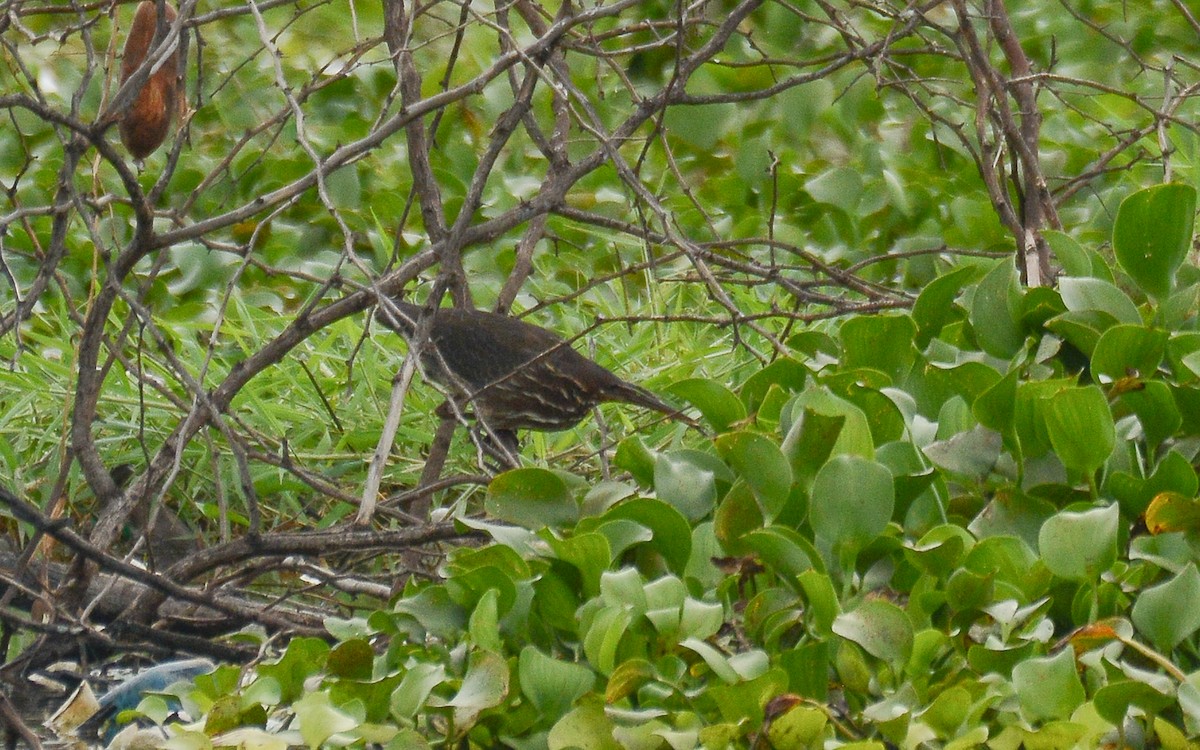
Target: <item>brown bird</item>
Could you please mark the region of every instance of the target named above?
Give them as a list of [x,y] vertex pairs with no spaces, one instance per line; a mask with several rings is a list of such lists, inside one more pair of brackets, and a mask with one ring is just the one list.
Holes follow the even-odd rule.
[[[477,417],[499,440],[510,448],[516,446],[515,430],[522,429],[552,431],[570,428],[582,420],[594,406],[606,402],[628,403],[687,420],[674,408],[647,390],[623,380],[605,368],[575,351],[565,340],[549,330],[506,316],[485,311],[441,308],[433,312],[429,344],[419,357],[426,376],[447,388],[452,398],[460,404],[471,402]],[[412,342],[418,322],[427,309],[399,299],[379,305],[374,317]]]

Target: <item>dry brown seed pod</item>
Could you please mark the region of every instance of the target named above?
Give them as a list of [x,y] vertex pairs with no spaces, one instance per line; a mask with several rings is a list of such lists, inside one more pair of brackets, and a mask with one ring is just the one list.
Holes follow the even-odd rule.
[[[165,141],[177,104],[179,54],[177,50],[148,78],[119,124],[120,138],[131,155],[140,160],[154,152]],[[157,23],[157,9],[154,0],[144,0],[138,6],[123,52],[121,81],[123,85],[144,61],[153,41]],[[165,5],[167,23],[172,23],[177,16],[174,8],[168,1]]]

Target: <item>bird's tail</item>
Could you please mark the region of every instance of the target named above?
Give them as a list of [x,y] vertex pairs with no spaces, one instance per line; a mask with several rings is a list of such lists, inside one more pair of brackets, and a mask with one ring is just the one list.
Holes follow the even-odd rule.
[[623,382],[606,395],[608,400],[623,402],[660,412],[675,420],[682,422],[692,427],[703,431],[702,427],[693,419],[685,414],[679,409],[665,402],[652,392],[633,383]]

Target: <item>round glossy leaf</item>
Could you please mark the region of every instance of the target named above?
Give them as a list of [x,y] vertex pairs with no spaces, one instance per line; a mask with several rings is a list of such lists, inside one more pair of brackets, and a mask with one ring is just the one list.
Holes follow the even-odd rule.
[[1097,311],[1109,314],[1119,322],[1138,326],[1143,322],[1137,308],[1129,297],[1112,283],[1099,279],[1087,277],[1083,278],[1065,277],[1059,280],[1060,293],[1068,310],[1073,312],[1088,311]]
[[1127,407],[1137,416],[1147,443],[1152,449],[1157,447],[1183,426],[1183,418],[1178,405],[1169,386],[1160,381],[1140,382],[1140,388],[1122,393],[1119,398],[1120,403]]
[[1113,417],[1106,398],[1100,388],[1094,385],[1068,388],[1041,402],[1046,427],[1051,444],[1064,466],[1090,475],[1104,463],[1112,452],[1116,441],[1116,433]]
[[1099,715],[1114,725],[1119,726],[1124,722],[1131,706],[1136,706],[1150,715],[1155,715],[1175,701],[1173,696],[1159,691],[1147,683],[1134,680],[1124,680],[1103,686],[1096,691],[1093,700]]
[[844,322],[839,331],[843,354],[841,364],[843,369],[858,368],[873,369],[888,374],[893,384],[899,384],[906,376],[916,360],[916,350],[913,344],[917,331],[915,322],[907,315],[853,316]]
[[1189,562],[1186,567],[1170,580],[1142,591],[1135,602],[1132,611],[1132,619],[1135,626],[1161,652],[1168,653],[1177,645],[1200,629],[1200,606],[1193,606],[1200,601],[1200,575],[1194,562]]
[[1110,381],[1132,376],[1150,377],[1155,374],[1164,357],[1168,335],[1166,331],[1125,324],[1120,324],[1110,328],[1101,335],[1092,354],[1091,369],[1094,376],[1106,376]]
[[1070,236],[1062,232],[1051,230],[1043,230],[1042,235],[1051,249],[1062,268],[1065,276],[1085,276],[1089,274],[1091,269],[1091,262],[1084,248]]
[[1191,497],[1172,492],[1162,492],[1155,496],[1145,512],[1145,522],[1148,530],[1153,534],[1181,531],[1194,533],[1200,530],[1200,502]]
[[1013,685],[1016,690],[1023,713],[1032,722],[1063,720],[1069,718],[1072,712],[1084,702],[1086,695],[1076,670],[1073,650],[1065,647],[1056,655],[1028,660],[1016,665],[1013,670]]
[[1015,269],[1011,260],[1003,260],[978,283],[972,303],[969,318],[980,346],[987,353],[1006,360],[1019,351],[1024,342],[1024,335],[1017,318],[1021,303],[1021,295]]
[[1119,507],[1115,503],[1105,507],[1079,512],[1063,511],[1048,519],[1043,525],[1038,537],[1040,554],[1048,569],[1058,577],[1073,580],[1094,580],[1115,563],[1117,551],[1117,532],[1119,520]]
[[553,472],[538,468],[522,468],[506,472],[496,477],[489,486],[485,500],[485,508],[489,514],[499,519],[532,529],[566,526],[577,521],[579,516],[579,506],[563,479]]
[[519,683],[521,691],[531,702],[541,715],[547,717],[558,717],[564,715],[576,700],[591,690],[595,683],[595,674],[585,666],[576,663],[561,661],[546,655],[532,646],[526,646],[520,653],[518,664]]
[[1179,184],[1167,184],[1141,190],[1127,197],[1119,207],[1113,231],[1113,247],[1119,264],[1147,294],[1160,299],[1169,294],[1173,284],[1175,272],[1186,257],[1191,246],[1196,208],[1196,189],[1189,185]]
[[860,549],[884,531],[892,516],[895,494],[891,472],[881,464],[858,456],[842,455],[833,458],[822,467],[814,480],[810,510],[810,521],[817,536],[833,543]]
[[865,601],[853,611],[841,614],[833,622],[832,629],[834,633],[857,644],[872,655],[898,665],[906,663],[912,651],[914,635],[911,622],[903,610],[890,602],[880,599],[871,599]]
[[718,432],[725,432],[735,423],[745,419],[746,415],[745,407],[740,399],[725,386],[713,380],[694,378],[681,381],[670,386],[666,392],[684,399],[700,411],[707,422]]
[[651,531],[653,536],[649,546],[660,554],[670,569],[681,575],[691,554],[691,528],[688,522],[679,511],[661,500],[646,498],[636,498],[619,504],[611,509],[601,518],[605,521],[627,520],[637,523]]
[[691,455],[677,451],[657,454],[654,475],[654,485],[657,496],[681,512],[689,521],[696,521],[708,515],[714,508],[717,496],[714,470],[696,462]]
[[771,386],[778,386],[786,392],[798,392],[802,390],[807,379],[808,371],[799,361],[788,357],[782,357],[772,362],[746,379],[740,390],[740,396],[747,409],[754,411],[759,409]]
[[763,509],[767,520],[773,520],[786,504],[791,487],[792,475],[790,466],[777,444],[761,434],[745,431],[739,431],[718,436],[715,441],[718,452],[740,478],[749,484]]
[[913,306],[911,315],[918,328],[915,342],[918,348],[923,349],[935,337],[939,334],[944,326],[963,312],[955,310],[954,302],[961,290],[974,275],[978,269],[968,266],[964,266],[953,270],[938,277],[932,281],[922,290]]

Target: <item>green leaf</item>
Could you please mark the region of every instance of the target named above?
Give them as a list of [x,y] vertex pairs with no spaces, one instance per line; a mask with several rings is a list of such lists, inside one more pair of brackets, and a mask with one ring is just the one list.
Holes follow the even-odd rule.
[[740,390],[740,396],[747,410],[754,411],[759,409],[772,385],[778,386],[786,392],[798,392],[802,390],[807,379],[808,371],[799,361],[788,357],[780,357],[746,379]]
[[878,370],[888,375],[894,385],[904,380],[916,360],[916,350],[913,344],[917,329],[913,319],[906,315],[853,316],[844,322],[839,331],[843,354],[841,364],[843,369],[865,368]]
[[791,489],[792,475],[790,465],[777,445],[762,434],[746,431],[739,431],[718,436],[715,442],[719,454],[733,469],[736,474],[749,484],[763,509],[766,520],[773,520],[785,506]]
[[725,386],[713,380],[697,378],[683,380],[673,384],[665,390],[670,394],[682,398],[699,410],[707,422],[719,433],[729,430],[732,425],[745,419],[747,415],[743,402]]
[[1143,291],[1160,300],[1168,295],[1173,287],[1175,272],[1185,259],[1191,246],[1197,201],[1196,190],[1191,185],[1167,184],[1141,190],[1127,197],[1119,207],[1113,231],[1113,247],[1118,262]]
[[1091,262],[1084,248],[1070,236],[1062,232],[1051,230],[1043,230],[1042,235],[1062,267],[1063,275],[1075,277],[1089,275],[1091,270]]
[[682,450],[657,454],[654,475],[654,486],[657,496],[678,510],[690,521],[697,521],[713,511],[717,496],[715,473],[711,467],[703,465],[694,454]]
[[918,329],[914,342],[918,349],[924,349],[933,338],[937,336],[945,325],[962,312],[955,309],[954,302],[960,292],[977,271],[974,267],[964,266],[941,275],[932,281],[922,290],[913,306],[911,314]]
[[977,340],[984,351],[999,358],[1008,359],[1017,353],[1024,343],[1024,334],[1018,322],[1018,315],[1021,305],[1021,294],[1013,262],[1007,259],[999,262],[978,284],[971,306],[969,318]]
[[1070,312],[1096,311],[1108,314],[1118,322],[1133,325],[1141,325],[1143,321],[1137,308],[1127,295],[1112,283],[1096,278],[1086,278],[1064,277],[1059,280],[1059,287],[1063,300]]
[[1023,712],[1030,722],[1043,722],[1057,719],[1066,720],[1084,701],[1086,696],[1075,666],[1074,651],[1070,648],[1063,648],[1054,656],[1031,659],[1016,665],[1013,670],[1013,683]]
[[597,701],[586,701],[555,723],[546,737],[546,747],[550,750],[623,750],[622,745],[613,738],[614,725],[605,713],[604,706]]
[[557,528],[571,524],[579,519],[579,506],[563,478],[554,472],[539,468],[521,468],[502,473],[489,484],[484,506],[489,514],[499,519],[535,530],[548,526]]
[[601,520],[627,520],[635,522],[650,530],[653,536],[647,546],[660,554],[670,569],[678,574],[682,574],[691,554],[690,525],[680,512],[663,501],[650,498],[637,498],[620,503],[611,509],[603,516]]
[[1091,476],[1108,458],[1116,444],[1116,434],[1114,420],[1106,398],[1100,387],[1088,386],[1067,388],[1041,403],[1046,427],[1050,441],[1059,458],[1066,467]]
[[365,639],[358,638],[337,644],[330,652],[327,661],[327,668],[330,674],[342,678],[357,680],[368,680],[372,677],[374,655],[374,651]]
[[293,707],[301,736],[310,748],[318,748],[329,738],[340,732],[346,732],[360,725],[356,719],[333,706],[329,694],[322,692],[308,692],[294,702]]
[[813,485],[810,512],[810,521],[817,536],[830,542],[859,550],[884,531],[892,516],[895,494],[891,472],[881,464],[858,456],[844,455],[832,458],[818,473]]
[[1200,575],[1194,562],[1189,562],[1183,570],[1169,580],[1142,591],[1134,603],[1132,610],[1132,620],[1136,628],[1160,651],[1168,653],[1184,640],[1200,629],[1200,607],[1189,605],[1200,600]]
[[486,709],[499,705],[508,694],[510,674],[507,662],[499,655],[486,651],[476,651],[471,654],[467,671],[459,690],[447,703],[454,708],[454,717],[456,728],[462,732],[473,726],[480,713]]
[[868,599],[852,611],[837,616],[832,625],[833,633],[857,644],[870,654],[898,666],[907,663],[912,651],[914,635],[912,625],[905,612],[893,603],[880,599]]
[[1168,335],[1166,331],[1125,324],[1120,324],[1110,328],[1101,335],[1092,354],[1091,370],[1094,376],[1105,376],[1111,381],[1133,376],[1153,377],[1164,357]]
[[541,716],[556,719],[566,714],[574,702],[594,688],[596,677],[592,671],[583,665],[558,660],[544,654],[532,646],[527,646],[521,650],[518,662],[519,684],[522,692],[531,702]]
[[1071,580],[1094,581],[1115,562],[1117,553],[1117,534],[1119,518],[1119,506],[1114,503],[1102,508],[1097,508],[1081,512],[1062,511],[1049,519],[1043,524],[1038,538],[1040,554],[1047,567],[1057,576]]
[[393,692],[390,699],[390,708],[393,715],[401,718],[412,719],[423,708],[433,689],[447,679],[444,665],[419,663],[412,666],[404,675],[403,679]]

